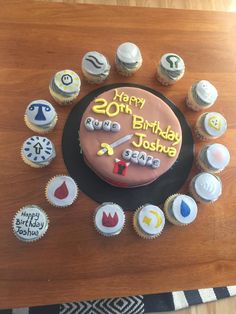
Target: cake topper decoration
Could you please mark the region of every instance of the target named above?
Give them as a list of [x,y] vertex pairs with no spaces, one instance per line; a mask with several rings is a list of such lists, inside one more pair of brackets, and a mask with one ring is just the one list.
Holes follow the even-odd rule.
[[111,144],[103,143],[101,145],[101,149],[97,153],[98,156],[101,156],[105,154],[106,153],[110,156],[114,154],[114,152],[113,148],[114,148],[124,143],[129,140],[133,137],[133,134],[129,134],[117,140]]

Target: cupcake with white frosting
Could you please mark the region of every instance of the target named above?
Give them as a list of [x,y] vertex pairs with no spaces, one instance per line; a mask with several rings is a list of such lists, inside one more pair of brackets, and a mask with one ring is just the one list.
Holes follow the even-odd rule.
[[183,60],[179,55],[172,53],[167,53],[163,55],[162,56],[159,63],[157,67],[157,79],[161,84],[166,86],[175,84],[178,81],[182,78],[185,72],[185,65]]
[[205,172],[203,172],[197,175],[191,180],[189,188],[190,193],[196,201],[203,203],[210,203],[214,202],[221,196],[222,192],[222,183],[219,177],[212,174]]
[[205,80],[195,82],[190,88],[186,99],[186,106],[195,111],[198,111],[206,109],[212,106],[215,102],[218,96],[218,94],[217,90],[209,81]]
[[225,169],[229,163],[230,161],[230,154],[228,150],[224,145],[217,143],[213,144],[204,146],[199,153],[196,160],[197,164],[197,165],[201,170],[212,173],[218,173]]
[[220,137],[226,132],[227,128],[227,122],[223,115],[217,112],[208,112],[201,115],[200,115],[196,123],[195,128],[195,135],[200,139],[204,140],[208,140],[215,139]]
[[141,67],[142,63],[142,56],[139,47],[133,43],[127,42],[125,42],[119,46],[116,53],[115,62],[117,70],[121,75],[126,76],[130,76],[133,74]]

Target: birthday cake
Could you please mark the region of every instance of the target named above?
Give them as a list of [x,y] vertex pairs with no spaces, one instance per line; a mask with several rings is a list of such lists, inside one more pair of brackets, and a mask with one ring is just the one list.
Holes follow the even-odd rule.
[[120,87],[115,89],[111,89],[102,93],[94,98],[85,110],[81,121],[79,133],[80,146],[82,150],[84,160],[91,169],[102,179],[112,185],[126,188],[142,186],[149,184],[157,179],[172,167],[176,161],[180,152],[182,141],[182,135],[181,126],[178,119],[172,110],[165,102],[155,95],[141,88],[129,87]]

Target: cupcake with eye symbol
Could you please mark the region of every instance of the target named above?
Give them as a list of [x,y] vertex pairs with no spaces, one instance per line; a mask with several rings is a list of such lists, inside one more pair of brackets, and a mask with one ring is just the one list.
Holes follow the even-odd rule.
[[107,58],[102,54],[98,52],[94,51],[92,51],[85,54],[82,60],[82,71],[86,79],[89,83],[93,83],[98,84],[103,82],[108,76],[110,72],[110,65]]
[[24,117],[25,124],[32,130],[37,133],[42,134],[50,132],[55,126],[57,122],[58,119],[57,114],[53,106],[48,101],[44,100],[35,100],[30,103],[27,107]]

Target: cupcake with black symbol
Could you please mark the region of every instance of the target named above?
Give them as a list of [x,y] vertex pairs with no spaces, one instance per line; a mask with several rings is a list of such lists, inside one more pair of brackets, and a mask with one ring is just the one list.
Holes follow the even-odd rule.
[[92,51],[85,54],[82,60],[82,71],[86,79],[89,83],[93,83],[97,84],[101,83],[109,76],[110,70],[110,65],[108,60],[104,55],[100,53],[95,51]]
[[57,175],[50,179],[46,186],[45,193],[46,198],[50,204],[56,207],[67,207],[72,205],[76,200],[78,196],[78,188],[76,182],[70,176],[62,175]]
[[94,225],[96,230],[102,235],[108,237],[116,236],[119,235],[124,227],[125,223],[125,215],[123,209],[117,204],[110,202],[106,202],[102,204],[97,208],[96,208],[94,216]]
[[167,53],[163,55],[162,56],[159,63],[157,67],[157,79],[161,84],[166,86],[175,84],[178,81],[182,78],[185,72],[185,65],[183,60],[179,55],[172,53]]
[[190,224],[195,220],[197,216],[198,210],[197,204],[193,198],[187,195],[181,194],[176,194],[172,195],[165,201],[164,206],[164,210],[167,220],[174,225],[183,226]]
[[121,75],[126,76],[130,76],[133,74],[141,67],[142,63],[142,56],[139,47],[133,43],[127,42],[125,42],[119,46],[116,52],[115,62],[117,70]]
[[197,175],[191,180],[189,188],[190,193],[197,202],[206,203],[210,203],[214,202],[221,196],[222,192],[222,183],[219,177],[210,173],[204,172],[201,173]]
[[215,102],[218,96],[218,94],[217,90],[209,81],[205,80],[201,80],[194,83],[193,83],[188,92],[188,94],[186,100],[186,106],[195,111],[198,111],[206,109],[212,106]]
[[79,77],[78,74],[71,70],[63,70],[58,72],[52,77],[52,78],[49,85],[49,90],[51,95],[58,104],[63,106],[66,105],[73,104],[75,103],[80,92],[80,90],[81,82]]
[[54,145],[48,138],[40,136],[33,136],[29,138],[23,143],[23,144],[21,148],[21,156],[24,162],[30,166],[34,168],[40,168],[48,166],[56,156],[56,153]]
[[57,122],[58,117],[56,112],[52,104],[45,100],[37,100],[33,101],[28,105],[24,116],[24,120],[27,126],[32,130],[37,133],[42,134],[50,132],[55,126]]
[[227,122],[223,115],[217,112],[208,112],[201,115],[200,115],[196,123],[195,128],[195,134],[199,139],[204,140],[208,140],[215,139],[220,137],[226,132],[227,128]]
[[196,160],[197,165],[200,169],[201,170],[212,173],[218,173],[225,169],[226,168],[230,161],[230,154],[228,150],[224,145],[217,143],[213,144],[204,146],[199,153]]
[[145,204],[135,211],[133,218],[133,225],[136,232],[139,236],[145,239],[153,239],[159,236],[162,232],[164,228],[165,224],[165,217],[163,211],[157,206],[150,204]]
[[20,209],[15,215],[12,222],[12,226],[14,235],[20,240],[24,242],[32,242],[36,241],[40,239],[44,236],[48,229],[49,224],[49,220],[47,215],[45,211],[40,207],[36,205],[27,205]]

